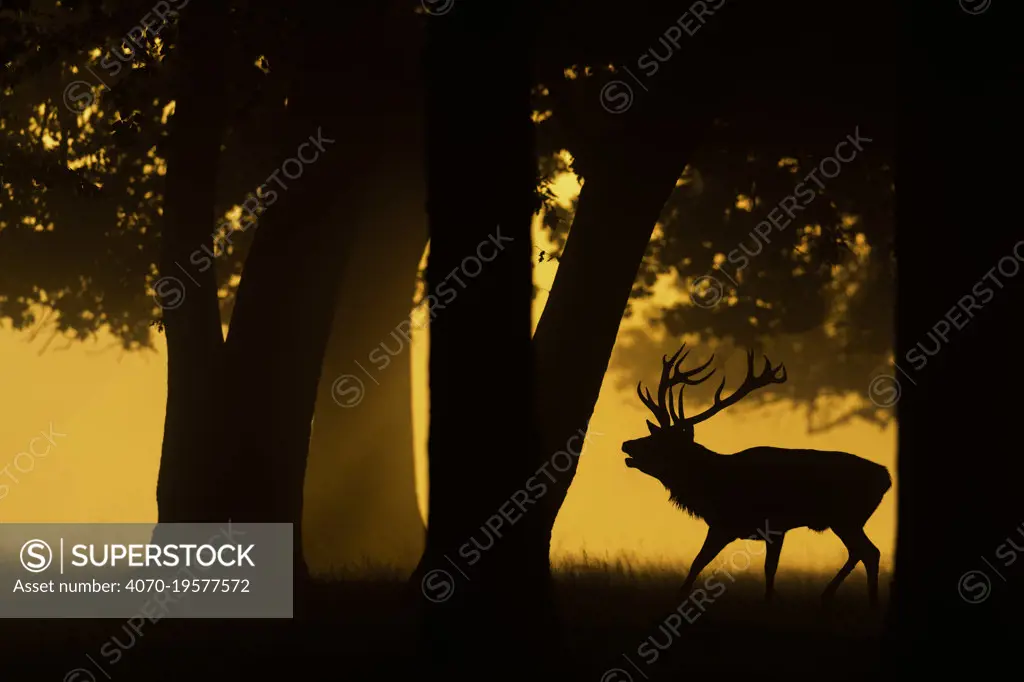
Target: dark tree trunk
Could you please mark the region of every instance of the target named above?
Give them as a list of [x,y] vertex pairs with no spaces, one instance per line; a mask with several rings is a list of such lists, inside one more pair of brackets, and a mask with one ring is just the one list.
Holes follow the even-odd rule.
[[[339,74],[325,70],[324,53],[312,39],[290,104],[293,108],[285,134],[297,151],[281,159],[296,158],[300,144],[308,143],[303,152],[307,159],[317,155],[313,162],[289,165],[289,177],[279,174],[286,187],[267,185],[278,195],[254,229],[258,230],[244,269],[226,343],[228,386],[233,397],[230,424],[235,431],[222,486],[229,492],[230,517],[237,521],[294,523],[296,586],[302,586],[309,574],[303,559],[302,498],[312,418],[323,356],[331,326],[338,278],[346,263],[348,232],[342,223],[324,218],[328,198],[346,190],[350,181],[344,172],[354,152],[344,144],[350,137],[337,114],[325,83]],[[310,137],[323,137],[323,150],[308,147]]]
[[[230,502],[231,519],[294,523],[296,580],[300,593],[309,575],[303,556],[303,495],[313,417],[322,365],[333,322],[338,284],[351,256],[351,216],[341,214],[346,201],[336,205],[333,214],[326,211],[334,196],[349,196],[361,189],[360,179],[379,159],[378,140],[364,132],[395,109],[395,94],[409,87],[404,73],[391,67],[386,54],[368,65],[360,51],[365,42],[350,36],[339,43],[335,27],[324,24],[313,6],[303,9],[299,21],[304,39],[302,67],[289,106],[293,108],[286,134],[295,143],[296,156],[310,158],[317,146],[298,151],[300,144],[322,137],[319,155],[296,172],[294,164],[285,189],[277,188],[278,198],[262,218],[244,271],[227,341],[228,384],[233,394],[234,422],[239,428],[225,487],[233,491]],[[386,6],[353,14],[351,29],[384,37],[393,26]],[[346,89],[331,86],[339,81],[347,84]],[[380,70],[390,73],[388,79],[380,79]]]
[[[323,222],[316,207],[315,191],[331,192],[330,163],[324,158],[321,168],[310,168],[301,179],[314,194],[294,188],[294,201],[283,200],[279,212],[265,219],[248,258],[227,342],[228,380],[233,399],[236,434],[232,449],[227,489],[231,491],[230,516],[236,520],[252,522],[289,522],[294,524],[296,574],[299,584],[308,575],[302,556],[302,496],[314,404],[333,313],[337,270],[343,268],[347,257],[346,232],[340,224]],[[341,135],[326,127],[325,136]]]
[[[899,384],[898,526],[895,571],[890,600],[888,666],[898,673],[909,672],[925,657],[942,650],[945,664],[966,666],[983,675],[1002,673],[1019,624],[1024,585],[1020,547],[1024,547],[1024,506],[1020,490],[1022,469],[1019,456],[1005,445],[1019,442],[1020,402],[1011,396],[1024,379],[1019,350],[1019,321],[1024,280],[1024,247],[1014,203],[1005,199],[1019,192],[1019,173],[1005,160],[1021,156],[1019,77],[1001,79],[999,70],[1012,62],[987,53],[1013,45],[1009,38],[994,44],[966,43],[972,53],[994,66],[983,81],[946,51],[950,36],[962,37],[964,15],[950,7],[942,32],[927,37],[908,86],[900,122],[896,216],[898,271],[896,367],[887,370]],[[926,364],[917,367],[905,358],[918,344],[929,353]],[[963,127],[966,117],[984,123]],[[966,304],[982,306],[964,314]],[[938,338],[948,339],[934,352]]]
[[[342,277],[331,335],[317,397],[306,487],[306,525],[316,527],[317,541],[332,561],[354,566],[378,566],[411,573],[423,551],[425,527],[417,504],[414,458],[411,364],[408,322],[415,288],[417,270],[426,242],[425,186],[423,177],[422,100],[416,88],[394,113],[374,119],[363,133],[377,141],[379,153],[343,203],[346,217],[356,231],[349,264]],[[418,69],[419,51],[413,51],[414,67]]]
[[[548,463],[553,479],[545,481],[550,490],[540,501],[544,539],[548,540],[559,509],[576,472],[582,442],[599,393],[630,292],[660,213],[705,129],[705,118],[676,121],[680,129],[667,131],[663,137],[651,136],[650,121],[639,119],[640,126],[625,130],[616,145],[609,145],[604,155],[589,164],[579,204],[550,295],[533,337],[539,380],[536,397],[541,429],[541,447],[535,454],[535,467]],[[571,453],[574,457],[553,459],[555,452]]]
[[[458,2],[450,13],[429,23],[426,53],[427,191],[431,243],[427,272],[428,292],[443,302],[431,323],[430,376],[431,397],[429,514],[426,551],[412,581],[425,608],[425,643],[439,672],[459,677],[527,674],[527,659],[544,643],[542,606],[550,603],[547,547],[524,529],[531,522],[528,510],[514,525],[506,520],[498,538],[485,527],[533,472],[528,459],[533,439],[532,408],[530,225],[534,209],[537,168],[530,100],[532,81],[529,62],[531,2],[499,6]],[[473,169],[481,161],[487,164],[487,173]],[[472,554],[474,537],[483,549]],[[456,296],[442,294],[446,282]]]
[[167,340],[168,364],[167,401],[163,442],[157,488],[159,522],[195,522],[220,520],[218,496],[206,475],[210,461],[218,456],[221,432],[218,414],[223,408],[222,373],[223,342],[214,267],[200,273],[188,257],[201,246],[212,247],[212,233],[215,223],[216,175],[225,122],[223,101],[225,64],[221,35],[227,24],[227,4],[221,0],[203,2],[181,22],[178,42],[179,68],[175,111],[171,124],[160,275],[156,297],[162,308]]

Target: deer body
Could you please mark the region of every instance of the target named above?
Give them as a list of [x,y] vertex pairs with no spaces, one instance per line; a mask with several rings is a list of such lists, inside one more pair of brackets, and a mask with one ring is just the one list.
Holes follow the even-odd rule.
[[[891,477],[885,467],[845,452],[767,447],[755,447],[733,454],[720,454],[698,445],[701,452],[680,458],[680,467],[655,477],[669,490],[671,502],[687,513],[712,525],[733,529],[737,537],[752,537],[769,522],[772,530],[784,531],[803,526],[820,533],[835,525],[864,525],[891,486]],[[866,489],[875,491],[875,495],[863,497],[849,492]],[[722,500],[733,501],[723,505]]]
[[681,389],[676,407],[672,394],[673,385],[695,385],[708,379],[715,370],[700,378],[695,377],[709,366],[714,357],[697,369],[680,371],[682,347],[671,359],[665,357],[657,402],[638,388],[639,397],[654,413],[660,425],[648,424],[651,435],[623,443],[626,465],[659,480],[670,493],[670,500],[683,511],[708,523],[708,534],[682,587],[687,592],[705,566],[733,540],[743,538],[766,541],[766,598],[771,598],[785,531],[803,526],[818,532],[831,528],[849,549],[849,559],[823,593],[827,601],[857,564],[863,560],[868,576],[869,598],[876,605],[879,552],[862,530],[893,483],[886,467],[845,452],[758,446],[730,455],[719,454],[695,442],[693,426],[735,403],[757,388],[787,380],[784,366],[772,367],[766,357],[765,370],[755,377],[752,352],[748,352],[748,374],[742,385],[723,401],[724,378],[719,386],[712,407],[695,417],[685,418]]

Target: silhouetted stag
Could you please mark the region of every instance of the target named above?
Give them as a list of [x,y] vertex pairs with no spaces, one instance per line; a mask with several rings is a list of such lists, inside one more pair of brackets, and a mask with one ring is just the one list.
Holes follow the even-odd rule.
[[[647,420],[650,436],[624,442],[625,464],[659,480],[669,492],[671,501],[686,512],[707,522],[708,534],[681,589],[688,593],[702,570],[733,540],[743,538],[766,541],[766,599],[770,599],[786,530],[805,526],[819,532],[831,528],[847,547],[850,558],[827,587],[821,599],[827,603],[858,562],[863,561],[867,572],[870,602],[876,605],[880,553],[862,529],[892,484],[886,467],[844,452],[755,447],[730,455],[722,455],[694,442],[694,426],[734,404],[758,388],[787,381],[784,364],[773,368],[766,356],[764,370],[755,376],[753,351],[747,352],[747,375],[739,389],[723,400],[725,377],[717,390],[711,407],[697,416],[684,417],[683,388],[707,381],[715,370],[698,377],[712,363],[714,356],[701,366],[684,372],[680,369],[690,351],[676,361],[686,344],[670,358],[664,357],[657,402],[637,384],[641,401],[656,415],[658,426]],[[680,386],[677,406],[673,403],[673,386]]]

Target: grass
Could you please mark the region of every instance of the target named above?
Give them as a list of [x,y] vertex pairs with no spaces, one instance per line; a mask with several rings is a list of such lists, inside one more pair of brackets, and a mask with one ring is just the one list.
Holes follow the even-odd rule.
[[[682,602],[677,592],[685,573],[681,570],[625,561],[606,562],[584,559],[556,563],[556,603],[562,619],[573,679],[619,682],[628,678],[602,677],[613,667],[629,671],[632,680],[693,679],[693,675],[711,673],[731,678],[752,675],[774,679],[863,679],[876,666],[888,577],[882,575],[882,607],[872,612],[867,603],[864,570],[857,569],[841,587],[835,606],[826,614],[819,609],[819,595],[832,575],[780,569],[776,602],[763,602],[763,576],[759,570],[738,574],[734,583],[719,575],[725,590],[703,608],[687,607],[692,623],[675,622],[678,635],[666,628],[666,620]],[[395,571],[380,569],[373,576],[340,573],[315,583],[308,622],[226,621],[169,619],[143,624],[140,633],[132,633],[123,620],[5,620],[6,679],[87,682],[98,680],[173,680],[184,682],[208,679],[317,679],[331,670],[348,679],[407,679],[417,668],[414,652],[415,627],[403,605],[406,584]],[[192,673],[172,672],[174,663],[187,666],[195,661]],[[270,674],[271,666],[284,672],[286,665],[298,666],[294,674]],[[67,677],[77,667],[93,674]],[[254,666],[244,676],[239,666]],[[637,650],[646,643],[646,656]],[[655,650],[654,641],[667,648]]]

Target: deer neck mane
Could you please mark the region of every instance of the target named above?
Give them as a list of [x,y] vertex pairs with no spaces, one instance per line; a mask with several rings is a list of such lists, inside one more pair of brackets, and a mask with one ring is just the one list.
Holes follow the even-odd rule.
[[670,479],[661,481],[670,494],[670,501],[693,518],[706,519],[706,515],[716,508],[716,501],[721,499],[721,493],[718,489],[719,478],[718,473],[721,462],[725,456],[694,442],[692,447],[680,461],[679,467]]

